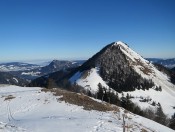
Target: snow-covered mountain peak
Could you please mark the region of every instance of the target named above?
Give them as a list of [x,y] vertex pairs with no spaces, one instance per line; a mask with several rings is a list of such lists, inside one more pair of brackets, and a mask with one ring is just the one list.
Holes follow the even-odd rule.
[[149,62],[146,60],[141,56],[130,48],[129,47],[127,44],[121,41],[118,41],[116,42],[111,46],[115,45],[114,46],[120,47],[119,48],[127,57],[128,58],[135,62],[136,60],[140,60],[147,63]]
[[127,61],[132,68],[143,77],[149,79],[153,78],[149,76],[151,75],[152,76],[156,76],[156,74],[155,74],[157,70],[149,61],[143,58],[143,57],[133,50],[126,44],[120,41],[116,42],[115,42],[114,46],[116,46],[118,50],[119,49],[121,51],[126,58]]
[[[111,81],[111,76],[115,76],[112,74],[121,74],[117,81],[119,84],[121,77],[124,81],[120,83],[124,83],[127,79],[126,79],[132,72],[136,72],[136,74],[139,74],[142,78],[150,80],[153,80],[156,86],[160,86],[164,87],[159,83],[159,80],[169,81],[168,77],[156,69],[153,64],[146,60],[141,56],[133,50],[126,44],[121,41],[118,41],[104,47],[100,52],[99,52],[90,59],[80,68],[82,70],[76,72],[78,73],[82,73],[87,70],[91,72],[92,68],[96,68],[96,67],[100,69],[98,74],[102,77],[102,79],[108,83]],[[77,77],[76,81],[75,79],[74,81],[79,82]],[[119,73],[122,71],[124,73]],[[143,81],[138,81],[140,82],[144,81],[142,80]],[[113,78],[116,79],[116,78],[117,77]],[[88,84],[87,84],[88,86],[90,85]],[[126,77],[125,75],[126,73]]]
[[123,42],[121,41],[117,41],[113,44],[116,45],[120,45],[124,46],[127,45]]
[[119,48],[120,50],[120,48],[124,49],[128,49],[129,47],[127,44],[121,41],[119,41],[115,42],[112,46],[115,46]]
[[[170,77],[169,75],[158,70],[153,64],[146,60],[141,56],[124,43],[120,41],[114,42],[106,46],[80,66],[65,74],[61,75],[62,79],[56,74],[48,77],[52,77],[57,84],[61,84],[65,80],[69,81],[75,86],[79,85],[78,90],[80,89],[88,93],[89,91],[93,94],[95,94],[99,91],[100,85],[105,89],[110,91],[114,90],[120,94],[122,92],[126,92],[133,96],[133,101],[137,103],[142,107],[142,103],[146,107],[152,107],[152,102],[160,103],[162,107],[165,114],[169,115],[169,117],[174,114],[175,110],[175,86],[170,81]],[[40,87],[40,83],[45,82],[49,82],[47,77],[44,82],[41,78],[36,85]],[[140,102],[146,98],[150,98],[151,102]],[[32,86],[36,86],[34,81]],[[49,85],[44,84],[46,88]],[[166,102],[165,100],[166,97]]]

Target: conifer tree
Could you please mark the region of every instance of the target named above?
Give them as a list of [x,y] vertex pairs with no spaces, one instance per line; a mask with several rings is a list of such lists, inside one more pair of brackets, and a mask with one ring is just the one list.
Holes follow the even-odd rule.
[[175,112],[174,115],[171,117],[169,127],[175,130]]
[[98,85],[98,87],[97,98],[101,100],[103,100],[104,93],[103,92],[103,88],[100,82]]
[[165,125],[166,123],[166,116],[163,111],[160,103],[159,104],[156,111],[155,116],[156,114],[155,119],[155,121],[161,124]]

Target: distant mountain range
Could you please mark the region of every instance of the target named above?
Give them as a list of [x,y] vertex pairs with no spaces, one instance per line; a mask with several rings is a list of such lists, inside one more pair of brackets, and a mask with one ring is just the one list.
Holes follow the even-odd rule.
[[151,58],[145,58],[148,60],[153,63],[155,63],[160,64],[168,68],[170,68],[170,69],[175,67],[175,58],[167,59]]
[[[41,76],[42,76],[61,70],[65,70],[69,68],[74,68],[80,66],[83,62],[84,64],[84,60],[71,61],[53,60],[53,61],[48,64],[49,65],[44,66],[40,66],[40,65],[24,63],[18,62],[4,63],[0,64],[0,72],[5,73],[10,75],[15,76],[24,80],[29,81],[30,81]],[[5,83],[4,80],[3,83]],[[0,83],[2,83],[1,81]]]
[[[12,83],[21,81],[15,77],[22,77],[20,78],[31,80],[31,82],[26,86],[35,87],[45,87],[49,89],[54,88],[61,88],[76,92],[80,92],[88,95],[102,100],[108,102],[119,105],[135,113],[142,115],[143,111],[147,111],[144,113],[148,118],[152,119],[149,112],[151,111],[153,115],[157,115],[154,111],[161,110],[161,115],[158,114],[159,120],[154,116],[154,120],[165,125],[165,122],[161,122],[162,118],[165,120],[167,119],[165,115],[170,117],[174,114],[175,110],[175,73],[174,68],[170,69],[166,68],[173,65],[173,59],[165,61],[158,59],[145,59],[133,50],[125,43],[120,41],[109,44],[103,48],[93,56],[86,61],[64,61],[54,60],[48,65],[43,67],[39,66],[35,68],[26,70],[10,71],[6,74],[11,74],[10,81],[7,77],[9,76],[1,76],[2,78],[0,83]],[[14,82],[10,82],[11,79]]]
[[[0,72],[4,73],[7,72],[11,74],[9,75],[13,75],[24,80],[30,81],[36,78],[59,71],[60,70],[69,69],[78,67],[83,64],[86,60],[69,61],[55,60],[54,60],[49,63],[49,64],[45,66],[33,64],[31,64],[19,62],[1,63],[0,66]],[[175,59],[164,59],[152,58],[148,58],[146,59],[153,63],[160,64],[166,67],[170,68],[174,66],[175,64]],[[175,71],[173,67],[172,70],[173,71]]]
[[41,66],[35,64],[31,64],[19,62],[11,62],[9,63],[1,63],[0,66],[0,71],[6,72],[15,71],[22,71],[35,69],[41,67]]
[[76,61],[67,61],[53,60],[50,64],[46,66],[39,69],[39,72],[41,72],[41,75],[45,75],[51,73],[61,70],[65,70],[69,68],[74,68],[79,66],[83,64],[82,63],[86,62],[82,60]]

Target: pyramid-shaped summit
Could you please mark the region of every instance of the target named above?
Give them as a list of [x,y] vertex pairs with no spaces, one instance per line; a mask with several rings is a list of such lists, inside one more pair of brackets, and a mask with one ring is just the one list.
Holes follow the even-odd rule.
[[[132,101],[136,103],[141,107],[147,108],[152,107],[152,103],[154,102],[154,104],[159,102],[164,110],[165,113],[171,117],[174,113],[174,108],[175,86],[170,81],[170,77],[166,74],[160,71],[151,63],[143,58],[133,50],[126,44],[120,41],[114,42],[106,46],[101,50],[84,63],[84,64],[77,68],[73,69],[68,69],[56,72],[42,77],[35,80],[31,83],[31,86],[54,87],[61,87],[75,91],[80,92],[83,88],[87,94],[94,95],[101,100],[100,94],[99,93],[103,92],[109,93],[108,97],[113,95],[110,93],[117,93],[113,91],[122,92],[127,90],[127,94],[133,97]],[[69,80],[73,84],[71,87]],[[150,101],[144,102],[145,99]],[[104,101],[108,101],[107,97]],[[121,97],[122,94],[117,94]],[[157,108],[158,104],[154,107]],[[100,92],[100,87],[102,89]],[[164,100],[165,97],[167,101]],[[78,87],[77,85],[82,86]],[[123,94],[126,95],[126,93]]]
[[[154,84],[151,79],[141,76],[141,72],[143,72],[143,74],[147,74],[151,73],[151,69],[148,67],[149,63],[149,62],[144,59],[138,54],[131,49],[130,49],[128,45],[120,41],[116,42],[114,42],[108,45],[92,57],[79,68],[69,80],[73,83],[76,83],[84,88],[95,92],[96,91],[98,90],[98,84],[101,83],[104,87],[109,87],[119,92],[126,91],[132,91],[136,89],[148,89],[154,86]],[[135,69],[135,65],[140,66],[141,70]]]

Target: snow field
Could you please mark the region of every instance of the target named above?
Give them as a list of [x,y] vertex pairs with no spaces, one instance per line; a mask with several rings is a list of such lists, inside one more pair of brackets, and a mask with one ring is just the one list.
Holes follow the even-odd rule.
[[[53,94],[49,92],[45,93],[46,92],[41,92],[41,88],[32,87],[30,88],[25,87],[9,86],[0,86],[0,131],[5,132],[51,132],[49,131],[56,132],[73,132],[77,131],[90,132],[98,132],[96,131],[105,132],[123,132],[123,126],[122,115],[125,113],[126,118],[125,119],[128,130],[129,131],[139,132],[144,129],[149,132],[153,131],[158,132],[163,132],[167,131],[169,132],[174,131],[155,122],[133,114],[131,113],[126,113],[124,109],[120,108],[120,112],[101,112],[92,110],[88,111],[84,110],[82,107],[66,103],[63,101],[57,100],[62,96],[53,96]],[[8,98],[10,94],[13,98]]]
[[99,72],[99,68],[97,67],[95,68],[93,68],[89,70],[87,74],[89,74],[85,77],[82,77],[83,73],[77,72],[75,75],[70,78],[71,83],[73,83],[75,82],[79,85],[83,87],[88,90],[93,91],[91,92],[96,93],[98,90],[98,84],[101,83],[102,85],[103,86],[107,88],[109,88],[109,87],[104,80],[100,77]]

